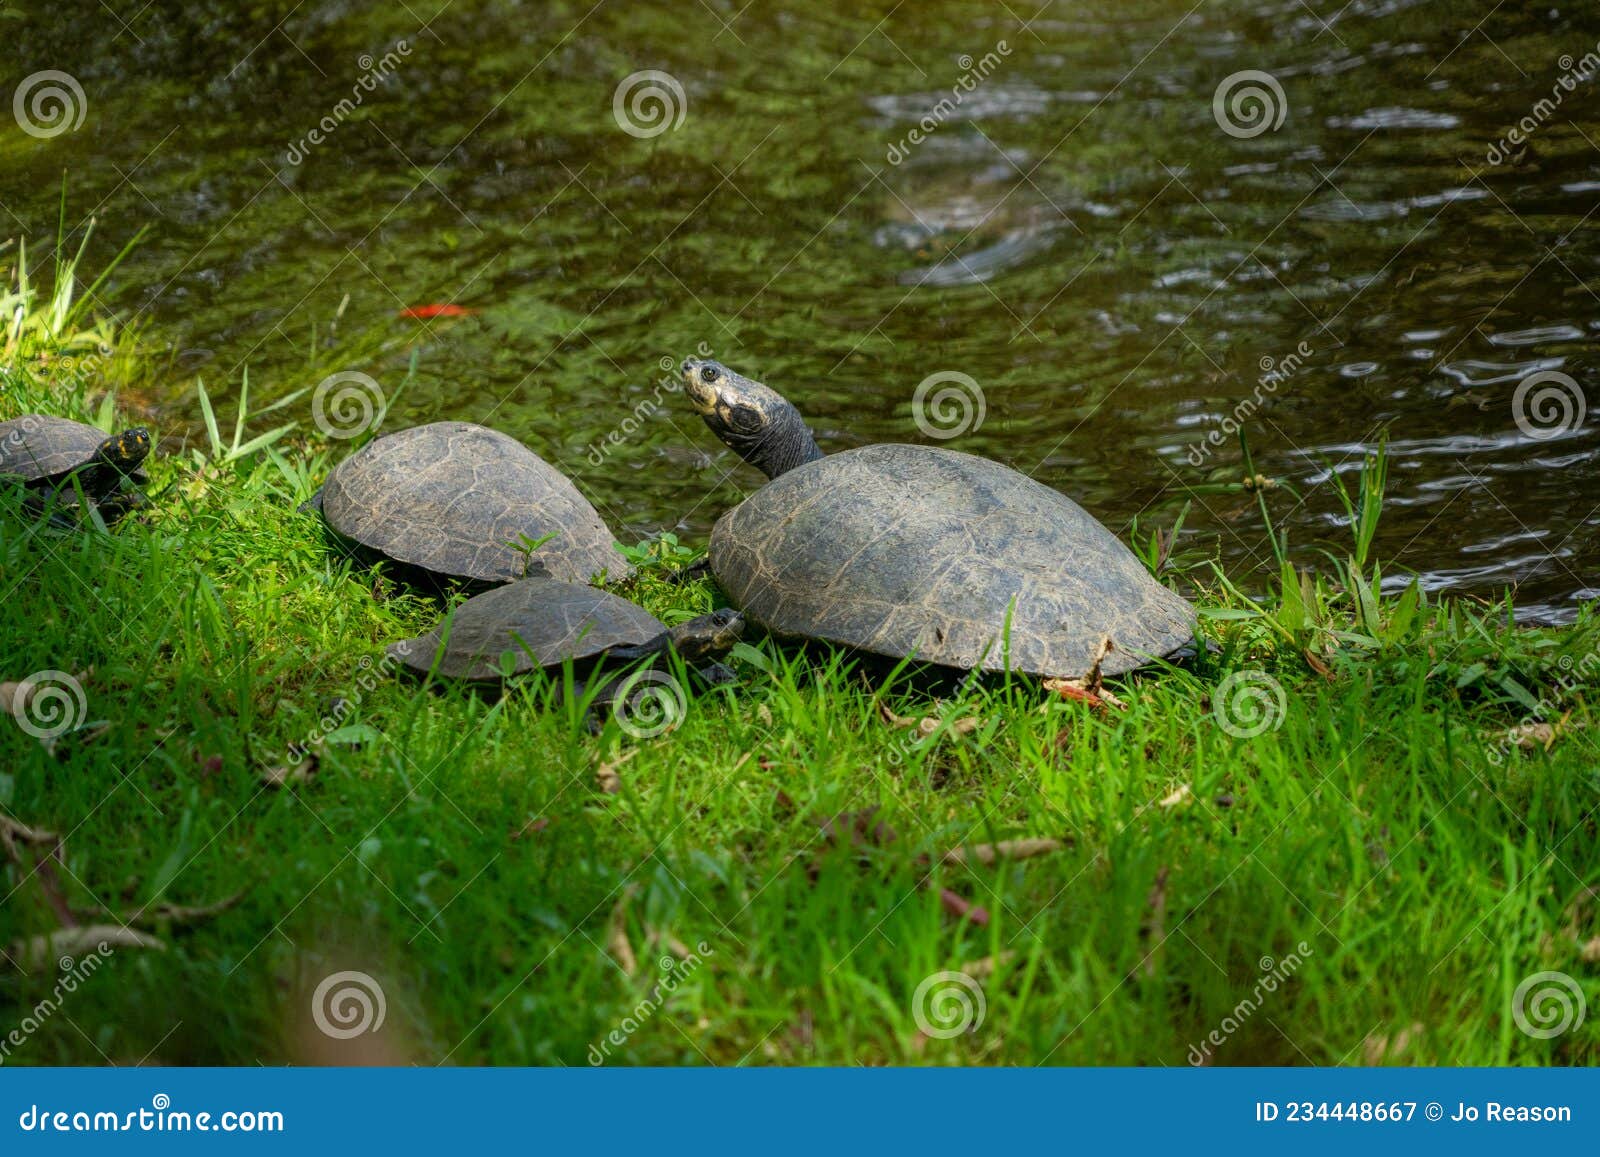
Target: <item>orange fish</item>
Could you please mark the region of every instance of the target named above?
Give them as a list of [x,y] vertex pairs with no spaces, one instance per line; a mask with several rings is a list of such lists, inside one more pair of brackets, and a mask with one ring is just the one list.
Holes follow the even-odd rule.
[[478,310],[452,303],[434,303],[408,307],[399,311],[399,317],[427,320],[442,317],[460,317],[475,314]]

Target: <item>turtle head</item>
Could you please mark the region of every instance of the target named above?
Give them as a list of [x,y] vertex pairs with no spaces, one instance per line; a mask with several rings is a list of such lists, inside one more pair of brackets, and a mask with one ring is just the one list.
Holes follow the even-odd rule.
[[101,461],[116,468],[120,472],[126,474],[135,470],[145,461],[152,447],[152,436],[146,428],[134,427],[105,439],[98,448],[96,457]]
[[793,468],[822,456],[799,411],[776,391],[708,359],[688,358],[681,364],[685,392],[693,406],[716,435],[743,458],[773,479]]
[[693,663],[726,653],[738,641],[744,630],[745,622],[742,613],[730,608],[725,608],[682,623],[668,632],[670,645],[686,662]]

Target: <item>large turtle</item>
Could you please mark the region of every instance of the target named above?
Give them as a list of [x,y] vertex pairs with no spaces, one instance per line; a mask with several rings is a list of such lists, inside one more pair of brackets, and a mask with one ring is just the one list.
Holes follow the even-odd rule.
[[[320,510],[333,533],[369,555],[397,562],[408,575],[447,584],[486,588],[534,574],[585,584],[603,571],[614,580],[633,573],[599,514],[565,476],[517,440],[483,426],[462,422],[439,422],[381,436],[339,464],[308,505]],[[529,554],[525,547],[547,539]]]
[[[708,662],[734,645],[743,629],[743,616],[726,608],[670,628],[636,604],[592,587],[538,577],[507,584],[469,598],[425,635],[389,645],[387,655],[419,675],[435,674],[471,683],[498,687],[505,679],[571,661],[582,666],[588,679],[598,670],[655,658],[673,650],[690,665]],[[610,681],[598,701],[608,701],[616,685]],[[721,681],[713,668],[705,673],[709,681]]]
[[149,430],[137,426],[109,437],[91,425],[58,417],[30,414],[0,423],[0,478],[21,482],[31,493],[29,506],[74,505],[79,491],[105,514],[119,514],[137,498],[126,484],[145,481],[142,466],[153,444]]
[[1192,641],[1196,615],[1185,600],[1158,582],[1111,532],[1066,496],[992,460],[925,445],[876,444],[824,456],[796,408],[775,391],[711,361],[690,358],[682,364],[686,395],[714,433],[773,480],[716,521],[710,541],[710,567],[732,602],[773,633],[817,639],[883,655],[966,669],[1005,669],[1039,676],[1082,677],[1093,667],[1106,637],[1114,642],[1101,673],[1120,674]]

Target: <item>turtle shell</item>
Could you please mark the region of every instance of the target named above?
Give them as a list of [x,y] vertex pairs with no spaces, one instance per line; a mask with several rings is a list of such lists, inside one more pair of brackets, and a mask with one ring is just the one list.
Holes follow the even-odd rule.
[[[404,430],[378,438],[334,468],[321,493],[319,505],[333,532],[369,551],[437,577],[477,584],[500,584],[540,572],[557,579],[585,583],[604,569],[612,579],[626,577],[633,570],[616,550],[614,537],[593,507],[563,474],[512,437],[472,423],[442,422]],[[535,541],[554,534],[528,558],[512,545],[524,537]]]
[[19,478],[27,484],[56,482],[90,462],[107,438],[103,432],[87,424],[63,418],[41,415],[25,415],[16,419],[0,422],[0,477]]
[[572,660],[594,659],[613,649],[641,646],[660,637],[667,627],[634,603],[595,588],[540,577],[520,580],[468,598],[426,635],[389,645],[388,656],[421,674],[434,670],[447,677],[476,681],[494,681],[503,676],[502,655],[512,654],[511,673],[518,674]]
[[1158,582],[1114,535],[1071,499],[995,461],[927,446],[879,444],[830,455],[784,473],[720,518],[711,535],[712,571],[735,605],[770,631],[959,668],[1005,669],[1041,676],[1078,677],[1087,673],[1107,635],[1115,645],[1101,670],[1114,675],[1171,652],[1192,638],[1196,617],[1190,604]]

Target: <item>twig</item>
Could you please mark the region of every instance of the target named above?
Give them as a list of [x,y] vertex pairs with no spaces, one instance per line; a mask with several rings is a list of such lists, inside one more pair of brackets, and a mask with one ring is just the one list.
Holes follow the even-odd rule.
[[243,889],[231,896],[214,904],[191,907],[180,906],[170,903],[148,904],[123,916],[122,922],[129,925],[154,923],[174,928],[188,927],[212,919],[237,905],[247,893],[248,889]]
[[1065,846],[1062,841],[1052,838],[1026,838],[995,843],[957,847],[945,852],[942,857],[943,863],[963,865],[974,862],[990,866],[999,860],[1020,860],[1059,851]]
[[[7,856],[23,872],[24,882],[28,876],[36,876],[47,902],[62,924],[69,928],[76,926],[78,921],[66,899],[60,879],[55,870],[55,863],[65,863],[62,854],[62,839],[55,833],[29,827],[0,813],[0,845],[4,846]],[[30,864],[23,854],[22,846],[44,848],[43,853]]]

